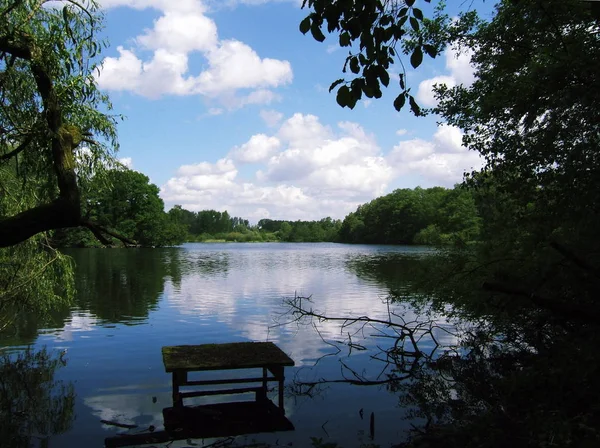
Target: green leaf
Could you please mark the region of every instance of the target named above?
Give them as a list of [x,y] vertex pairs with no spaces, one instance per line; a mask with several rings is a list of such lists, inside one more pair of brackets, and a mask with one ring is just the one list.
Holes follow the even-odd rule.
[[421,21],[423,21],[424,16],[421,10],[417,8],[413,8],[413,16],[417,19]]
[[362,95],[360,91],[359,91],[357,95],[356,92],[352,91],[351,92],[347,106],[351,109],[355,109],[354,108],[359,98],[357,97]]
[[342,32],[344,33],[340,34],[339,40],[340,46],[345,47],[350,45],[350,36],[348,32]]
[[320,28],[315,21],[314,23],[313,21],[311,28],[310,27],[311,33],[314,39],[320,42],[322,42],[325,40],[325,36],[322,32]]
[[437,50],[434,45],[429,45],[425,44],[424,46],[423,44],[423,48],[428,55],[432,58],[435,58],[437,55]]
[[405,7],[401,9],[398,14],[398,17],[403,17],[407,16],[409,10],[410,9]]
[[418,20],[413,17],[410,17],[410,22],[411,26],[415,32],[418,32],[420,27],[419,24]]
[[329,88],[329,92],[330,92],[336,87],[340,84],[344,82],[344,79],[338,79],[331,84]]
[[308,16],[300,22],[299,29],[301,33],[306,34],[310,29],[311,23],[310,16]]
[[379,77],[381,81],[382,84],[386,87],[389,85],[390,77],[388,72],[382,67],[380,67]]
[[352,73],[357,74],[359,73],[360,69],[358,59],[357,57],[354,57],[350,59],[350,69]]
[[420,116],[421,114],[421,109],[419,105],[416,102],[413,96],[411,94],[409,97],[409,101],[411,109],[411,110],[415,116]]
[[399,81],[400,87],[404,90],[406,88],[405,83],[405,78],[404,74],[399,74]]
[[393,105],[396,110],[399,111],[402,109],[406,101],[406,97],[405,97],[404,93],[401,93],[394,101]]
[[346,107],[351,101],[351,97],[352,97],[350,90],[348,86],[345,85],[339,88],[337,92],[336,99],[337,103],[342,107]]
[[405,4],[409,7],[412,7],[414,5],[415,1],[416,0],[405,0]]
[[416,47],[413,52],[410,59],[411,64],[413,68],[417,68],[422,62],[423,58],[423,53],[421,47]]

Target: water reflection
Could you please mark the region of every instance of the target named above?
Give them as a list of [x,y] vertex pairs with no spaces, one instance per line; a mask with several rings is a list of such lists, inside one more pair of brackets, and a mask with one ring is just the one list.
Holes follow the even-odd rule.
[[176,284],[180,281],[182,267],[186,267],[182,260],[182,250],[175,248],[157,250],[141,248],[137,249],[88,249],[70,250],[66,252],[73,257],[76,263],[77,308],[88,311],[104,322],[131,324],[138,324],[139,320],[147,318],[149,312],[156,309],[163,290],[165,280],[168,278]]
[[48,446],[51,437],[65,432],[71,428],[74,418],[74,404],[75,396],[73,386],[54,379],[56,370],[67,363],[63,357],[52,356],[46,349],[35,352],[29,349],[16,355],[11,356],[4,354],[0,359],[0,438],[2,445],[12,448],[38,446]]
[[[169,405],[170,376],[165,373],[160,354],[160,346],[245,341],[273,341],[292,357],[305,374],[314,378],[340,375],[339,357],[329,357],[313,367],[314,363],[333,350],[322,340],[346,339],[338,323],[324,322],[318,334],[313,327],[300,324],[282,325],[283,300],[297,294],[310,296],[314,307],[325,313],[341,315],[366,315],[385,318],[389,308],[383,299],[388,296],[393,275],[399,270],[409,269],[408,259],[414,259],[414,249],[318,244],[191,244],[180,248],[156,249],[82,249],[70,251],[77,264],[77,289],[76,308],[59,316],[58,322],[47,324],[48,329],[39,332],[38,343],[67,349],[72,362],[64,372],[67,379],[77,380],[78,399],[76,406],[78,425],[59,438],[59,446],[79,446],[81,439],[100,441],[120,431],[101,422],[114,420],[137,425],[141,429],[152,426],[161,431],[162,409]],[[363,391],[338,385],[319,398],[298,397],[286,401],[286,413],[298,430],[289,442],[306,443],[308,435],[331,437],[341,443],[355,443],[358,432],[368,430],[368,422],[359,419],[359,410],[377,413],[380,443],[398,441],[408,424],[398,420],[397,397],[383,391]],[[366,353],[357,353],[351,357],[357,368],[379,368]],[[379,342],[371,338],[361,343],[371,348]],[[405,310],[406,319],[412,318],[411,310]],[[296,371],[290,371],[287,379],[292,379]]]

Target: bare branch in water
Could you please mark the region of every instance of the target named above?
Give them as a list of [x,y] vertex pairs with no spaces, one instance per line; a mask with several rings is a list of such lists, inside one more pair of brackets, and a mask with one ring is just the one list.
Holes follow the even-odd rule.
[[[342,383],[365,386],[378,385],[389,385],[415,377],[421,368],[433,365],[436,358],[440,357],[439,349],[441,345],[433,333],[438,330],[452,336],[458,336],[447,327],[442,326],[432,319],[421,320],[417,319],[409,321],[404,316],[393,310],[388,300],[387,307],[387,320],[372,318],[368,316],[330,316],[313,309],[314,302],[310,298],[296,295],[292,298],[284,300],[286,311],[280,315],[275,327],[293,324],[300,326],[311,325],[324,343],[335,348],[335,352],[326,354],[316,361],[315,365],[325,357],[339,355],[342,345],[348,347],[348,355],[352,354],[352,350],[366,351],[367,347],[357,342],[357,337],[365,339],[371,336],[392,343],[387,346],[377,344],[374,354],[370,355],[371,359],[383,362],[382,368],[374,378],[364,372],[358,372],[345,362],[340,360],[341,377],[337,378],[319,378],[313,381],[299,380],[302,370],[298,371],[291,387],[292,394],[296,396],[302,395],[313,396],[321,391],[321,386],[332,383]],[[340,322],[340,335],[346,335],[343,341],[329,341],[325,339],[319,327],[322,322]],[[453,351],[450,346],[443,349]]]

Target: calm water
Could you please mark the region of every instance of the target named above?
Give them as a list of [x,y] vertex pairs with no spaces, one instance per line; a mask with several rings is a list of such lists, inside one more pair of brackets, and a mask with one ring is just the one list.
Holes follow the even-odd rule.
[[[152,425],[162,428],[162,409],[171,405],[171,377],[164,372],[160,347],[169,345],[248,341],[273,341],[295,360],[296,366],[285,371],[289,386],[294,379],[341,378],[340,359],[359,371],[375,376],[382,366],[365,351],[326,356],[336,351],[322,340],[343,340],[338,324],[331,322],[320,323],[320,336],[311,325],[276,325],[286,321],[284,299],[296,295],[311,296],[314,309],[332,315],[368,315],[372,317],[385,317],[387,308],[383,301],[391,287],[403,287],[395,282],[407,264],[424,253],[422,248],[382,246],[354,246],[331,244],[188,244],[178,248],[154,249],[82,249],[69,252],[76,259],[78,295],[75,308],[57,313],[48,328],[39,328],[35,321],[20,322],[19,333],[0,340],[5,350],[16,350],[26,345],[66,351],[67,366],[57,371],[57,379],[75,382],[75,422],[67,433],[51,437],[50,447],[103,446],[104,438],[125,430],[101,424],[101,419],[139,425],[140,430]],[[398,404],[398,397],[382,388],[334,384],[313,397],[292,395],[291,389],[286,392],[286,414],[296,427],[294,432],[249,436],[245,439],[308,446],[310,437],[321,437],[348,447],[368,441],[370,412],[376,415],[375,443],[385,446],[401,441],[408,425]],[[352,338],[367,347],[381,341],[371,338],[359,341],[361,334]],[[358,413],[363,408],[364,420]]]

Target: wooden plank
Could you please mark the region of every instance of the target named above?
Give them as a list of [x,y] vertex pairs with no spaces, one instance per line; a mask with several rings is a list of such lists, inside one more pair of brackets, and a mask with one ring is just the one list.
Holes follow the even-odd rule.
[[272,342],[243,342],[239,343],[171,346],[162,347],[163,362],[168,373],[176,370],[187,371],[220,370],[254,368],[276,366],[294,366],[294,361]]
[[[255,378],[228,379],[214,380],[188,381],[179,385],[184,386],[195,386],[212,385],[231,384],[250,383],[254,382],[273,381],[278,381],[278,378],[274,377],[269,377],[265,378],[261,377]],[[266,382],[265,385],[266,388]]]
[[179,394],[180,398],[184,398],[204,396],[219,395],[223,395],[240,394],[253,392],[255,393],[259,393],[263,390],[262,387],[250,387],[246,388],[229,389],[217,390],[196,391],[190,392],[180,392]]

